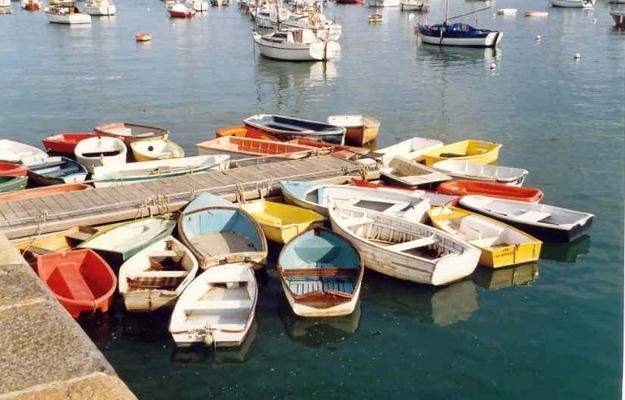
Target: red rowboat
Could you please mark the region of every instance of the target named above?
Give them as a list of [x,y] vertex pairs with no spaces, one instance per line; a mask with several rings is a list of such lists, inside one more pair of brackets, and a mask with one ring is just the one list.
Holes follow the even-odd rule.
[[216,137],[232,136],[248,138],[265,140],[274,141],[279,141],[276,137],[264,132],[250,127],[244,126],[230,126],[232,127],[227,127],[216,130]]
[[0,162],[0,176],[22,176],[26,175],[28,170],[24,166],[17,164],[2,162]]
[[323,148],[328,149],[328,153],[338,158],[351,159],[358,155],[363,155],[368,153],[369,149],[358,147],[339,145],[334,144],[325,142],[299,138],[287,142],[316,148]]
[[40,277],[59,301],[74,318],[78,317],[81,312],[99,310],[103,312],[108,312],[117,283],[117,279],[110,266],[96,253],[88,248],[61,253],[53,253],[41,255],[37,258],[37,270]]
[[[460,196],[436,193],[435,191],[426,190],[418,189],[421,191],[425,192],[424,198],[427,198],[429,201],[431,206],[457,206],[460,199]],[[362,180],[356,179],[352,179],[352,182],[355,186],[373,188],[381,188],[405,190],[416,190],[413,188],[402,186],[397,186],[389,185],[382,183],[375,183],[369,182]]]
[[62,133],[57,135],[49,136],[41,140],[46,150],[59,154],[63,154],[74,155],[74,150],[77,144],[82,140],[96,136],[91,133]]
[[94,188],[87,184],[65,184],[63,185],[57,185],[35,188],[0,194],[0,203],[4,202],[22,200],[43,197],[63,193],[84,190],[90,190]]
[[543,197],[543,192],[535,188],[529,188],[505,185],[501,183],[464,180],[451,180],[440,184],[437,189],[438,193],[448,194],[460,196],[471,195],[480,195],[519,201],[532,202],[539,202]]

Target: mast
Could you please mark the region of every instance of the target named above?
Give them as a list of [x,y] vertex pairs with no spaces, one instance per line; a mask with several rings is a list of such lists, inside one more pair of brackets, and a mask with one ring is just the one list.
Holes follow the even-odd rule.
[[280,0],[275,0],[276,8],[276,30],[281,30],[280,13],[279,15],[280,10],[279,3]]
[[446,0],[445,3],[445,10],[444,21],[444,25],[447,25],[448,20],[448,16],[449,0]]

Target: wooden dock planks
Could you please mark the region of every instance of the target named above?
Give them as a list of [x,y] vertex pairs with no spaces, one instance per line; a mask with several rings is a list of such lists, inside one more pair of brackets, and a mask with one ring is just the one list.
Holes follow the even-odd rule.
[[0,229],[10,239],[57,231],[79,225],[91,225],[117,222],[142,216],[155,215],[169,211],[174,211],[184,206],[194,195],[206,191],[224,196],[230,196],[231,200],[241,189],[248,199],[257,198],[277,189],[277,181],[282,180],[299,180],[348,179],[352,176],[359,176],[363,170],[359,164],[330,156],[320,157],[261,164],[221,171],[213,171],[206,173],[120,186],[103,188],[87,191],[65,193],[36,199],[7,202],[0,205]]

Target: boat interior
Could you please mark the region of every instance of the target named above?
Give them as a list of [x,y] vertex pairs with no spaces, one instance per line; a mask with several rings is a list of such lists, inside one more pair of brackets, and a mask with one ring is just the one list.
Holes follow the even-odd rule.
[[[121,253],[133,248],[143,243],[146,243],[166,230],[171,230],[175,225],[175,221],[157,218],[151,218],[147,220],[131,222],[132,223],[122,224],[115,228],[117,234],[111,234],[110,231],[104,231],[95,236],[80,247],[113,251]],[[117,229],[123,230],[123,234],[119,231]]]
[[486,211],[510,217],[516,220],[529,223],[539,223],[555,225],[565,225],[578,223],[590,214],[587,214],[565,209],[556,209],[552,207],[540,204],[534,204],[530,203],[517,206],[515,202],[514,207],[509,204],[490,199],[489,203],[483,206],[484,211]]
[[90,301],[98,298],[104,295],[109,291],[112,284],[112,279],[110,275],[96,272],[96,267],[102,264],[93,252],[81,251],[70,255],[68,259],[57,264],[46,280],[50,288],[54,288],[54,292],[61,297],[78,301]]
[[149,267],[145,270],[132,273],[129,273],[126,279],[129,291],[152,290],[156,289],[175,291],[189,274],[193,267],[193,262],[186,251],[174,242],[170,240],[166,242],[165,248],[161,250],[156,250],[148,253]]
[[446,145],[427,152],[428,155],[449,158],[460,157],[483,154],[496,149],[499,145],[491,142],[472,140],[465,140]]
[[214,141],[215,144],[213,148],[228,151],[243,152],[252,154],[267,155],[278,155],[299,152],[305,152],[307,153],[311,151],[310,147],[298,145],[291,143],[244,138],[233,136],[229,136],[220,138]]
[[283,226],[324,220],[325,218],[309,210],[283,204],[262,200],[242,204],[241,207],[253,216],[258,221],[262,224]]
[[446,175],[418,163],[396,155],[388,164],[388,167],[382,168],[380,170],[381,174],[391,176],[405,184],[412,185],[426,184],[448,180],[451,178]]

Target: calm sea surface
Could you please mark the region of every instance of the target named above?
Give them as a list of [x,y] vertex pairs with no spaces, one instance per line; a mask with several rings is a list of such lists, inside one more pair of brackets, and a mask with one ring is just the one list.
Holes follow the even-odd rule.
[[[518,7],[518,17],[492,17],[492,11],[479,14],[479,25],[504,31],[501,51],[422,47],[412,32],[416,21],[441,21],[443,0],[431,0],[431,13],[422,15],[381,8],[385,23],[369,26],[367,7],[329,5],[325,13],[343,24],[342,57],[333,63],[281,63],[260,58],[252,46],[250,17],[241,15],[235,6],[211,10],[189,21],[169,19],[159,0],[118,0],[118,17],[94,19],[92,26],[71,27],[48,24],[44,12],[25,13],[13,2],[14,15],[0,17],[0,136],[37,144],[43,136],[62,131],[87,131],[99,123],[122,120],[165,126],[191,154],[195,143],[213,137],[215,128],[237,124],[248,115],[265,112],[321,119],[332,113],[358,112],[374,115],[383,122],[378,144],[382,146],[413,136],[433,137],[448,142],[467,137],[503,142],[500,164],[530,169],[527,185],[543,188],[546,202],[597,214],[591,234],[570,245],[546,245],[540,263],[503,271],[478,270],[470,279],[439,289],[395,280],[367,270],[360,308],[349,318],[320,321],[297,319],[291,315],[272,267],[260,276],[261,296],[253,335],[240,351],[176,351],[167,332],[168,314],[126,315],[119,300],[110,314],[81,323],[136,395],[148,399],[349,398],[612,399],[620,397],[621,381],[623,310],[623,221],[625,98],[625,32],[613,29],[607,3],[599,3],[593,11],[550,9],[544,0],[498,1],[495,8]],[[486,3],[451,0],[451,15],[481,7]],[[522,18],[523,10],[548,9],[547,19]],[[137,46],[133,33],[151,31],[153,42]]]

